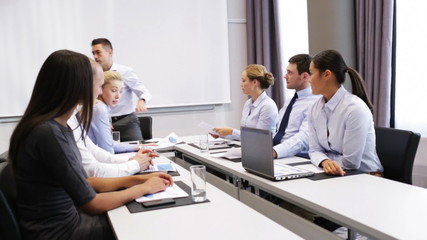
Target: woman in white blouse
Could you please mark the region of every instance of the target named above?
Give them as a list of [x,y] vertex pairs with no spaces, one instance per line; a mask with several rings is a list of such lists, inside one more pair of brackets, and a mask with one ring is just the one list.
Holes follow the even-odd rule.
[[[326,50],[316,55],[313,59],[310,65],[310,69],[311,75],[310,80],[313,94],[319,94],[324,95],[313,106],[309,115],[309,153],[312,163],[323,168],[326,174],[339,175],[345,175],[345,170],[357,170],[379,176],[382,176],[383,169],[376,152],[375,133],[372,112],[372,105],[368,98],[362,79],[356,70],[347,66],[342,57],[337,51],[331,50]],[[342,85],[344,83],[346,72],[350,77],[352,85],[352,93],[348,92]]]
[[[257,65],[253,64],[246,67],[242,73],[241,80],[242,78],[241,86],[243,93],[249,95],[250,99],[245,102],[242,113],[241,126],[263,129],[270,130],[273,134],[276,129],[276,120],[278,113],[277,107],[274,101],[268,96],[264,90],[267,89],[274,84],[274,77],[272,73],[267,71],[265,67],[261,65]],[[240,140],[240,130],[229,127],[221,127],[213,129],[219,135],[213,137],[218,137],[218,136],[230,138],[236,140]]]

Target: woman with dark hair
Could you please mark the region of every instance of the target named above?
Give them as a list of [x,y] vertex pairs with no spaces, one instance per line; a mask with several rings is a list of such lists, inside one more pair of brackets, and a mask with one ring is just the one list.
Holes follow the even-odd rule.
[[[274,84],[274,75],[266,69],[263,65],[253,64],[252,65],[248,65],[242,73],[241,80],[241,87],[244,94],[247,94],[250,98],[245,102],[242,113],[241,126],[270,130],[274,134],[276,130],[276,120],[278,113],[277,107],[274,101],[269,97],[265,91],[267,89]],[[229,127],[222,127],[213,129],[218,135],[210,134],[215,137],[221,136],[237,140],[240,140],[240,130]]]
[[94,96],[99,94],[103,79],[102,68],[82,54],[66,50],[60,50],[51,54],[44,63],[38,75],[28,107],[13,133],[11,138],[9,152],[12,165],[15,175],[17,189],[17,204],[21,228],[24,239],[115,239],[104,213],[125,203],[145,194],[158,192],[163,190],[172,183],[172,178],[166,174],[158,174],[134,176],[119,178],[88,178],[82,166],[81,156],[75,142],[72,130],[67,126],[67,120],[71,117],[78,105],[82,107],[80,120],[84,130],[90,126]]
[[[383,169],[376,152],[375,133],[372,112],[372,105],[368,98],[363,81],[357,71],[352,68],[347,66],[342,57],[337,51],[331,50],[326,50],[316,55],[313,59],[310,65],[310,69],[311,75],[310,80],[313,94],[319,94],[324,95],[313,106],[309,115],[309,153],[312,163],[324,169],[325,173],[335,175],[344,175],[346,170],[357,170],[379,176],[382,176]],[[352,93],[350,93],[341,85],[345,82],[345,73],[349,73],[352,85]]]

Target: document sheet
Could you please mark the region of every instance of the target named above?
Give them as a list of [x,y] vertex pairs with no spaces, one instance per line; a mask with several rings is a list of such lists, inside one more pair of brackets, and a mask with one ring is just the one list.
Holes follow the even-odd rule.
[[177,185],[176,184],[172,184],[174,185],[167,187],[165,191],[160,192],[153,194],[148,194],[135,199],[138,202],[143,202],[156,200],[168,198],[177,198],[188,197],[189,195]]

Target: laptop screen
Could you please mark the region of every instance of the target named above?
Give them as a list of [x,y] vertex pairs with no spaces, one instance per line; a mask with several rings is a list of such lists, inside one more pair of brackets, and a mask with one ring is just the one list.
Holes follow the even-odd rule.
[[241,138],[242,160],[242,164],[244,168],[271,176],[274,176],[273,146],[272,139],[272,135],[271,131],[267,130],[244,127],[241,127]]

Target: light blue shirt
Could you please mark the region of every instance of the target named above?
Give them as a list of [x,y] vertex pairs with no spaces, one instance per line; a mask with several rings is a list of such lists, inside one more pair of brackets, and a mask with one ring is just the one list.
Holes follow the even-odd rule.
[[116,71],[121,74],[125,84],[124,90],[119,101],[117,105],[111,108],[111,116],[119,116],[135,112],[136,107],[136,103],[138,99],[145,99],[146,104],[151,100],[152,96],[148,89],[144,86],[133,69],[129,67],[113,63],[112,68],[111,66],[110,71]]
[[94,106],[92,119],[91,126],[88,133],[89,138],[93,141],[93,143],[107,151],[114,154],[115,153],[131,152],[136,151],[136,146],[131,144],[116,142],[113,139],[111,130],[110,115],[109,116],[110,109],[104,102],[98,101]]
[[[292,110],[289,116],[289,121],[284,134],[283,138],[281,139],[281,143],[273,147],[277,154],[277,158],[282,158],[287,157],[294,156],[299,153],[307,153],[309,147],[308,143],[309,139],[308,128],[308,114],[309,110],[315,101],[319,99],[320,95],[313,95],[312,92],[311,87],[304,89],[297,92],[298,97],[292,107]],[[279,129],[282,120],[290,101],[290,98],[287,102],[279,112],[277,120],[277,129]]]
[[309,153],[311,160],[314,165],[319,166],[322,161],[326,159],[334,160],[345,169],[351,170],[355,169],[364,172],[371,172],[384,171],[376,152],[375,132],[372,114],[367,105],[358,97],[350,93],[342,86],[326,104],[323,97],[313,104],[309,117]]
[[[255,102],[252,102],[252,99],[248,99],[245,103],[243,108],[241,122],[241,126],[269,130],[274,133],[276,129],[276,121],[278,113],[277,107],[274,101],[264,91],[256,100]],[[238,140],[240,140],[240,130],[234,128],[232,133],[231,138]]]

